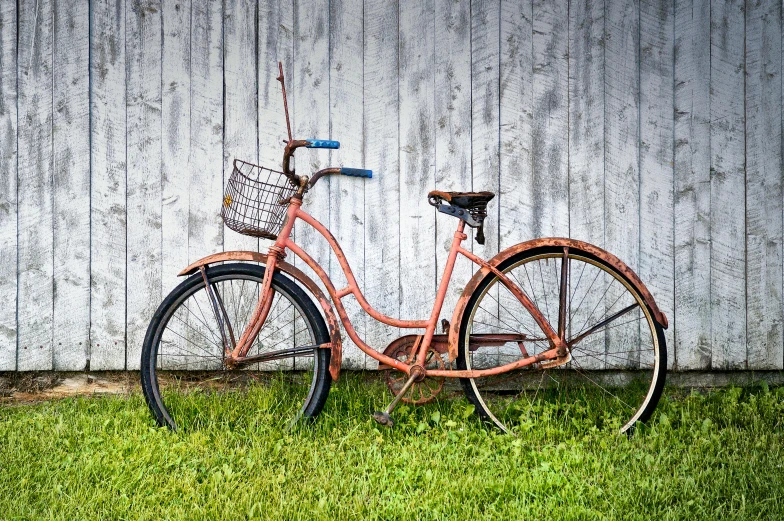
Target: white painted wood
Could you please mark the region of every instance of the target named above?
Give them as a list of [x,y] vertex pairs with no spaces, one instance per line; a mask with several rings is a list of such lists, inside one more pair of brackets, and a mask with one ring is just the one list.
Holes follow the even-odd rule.
[[[364,233],[365,238],[364,275],[364,291],[367,299],[375,308],[389,316],[400,317],[400,217],[398,212],[400,207],[400,160],[398,76],[399,57],[398,38],[398,1],[366,0],[364,7],[364,67],[363,90],[364,105],[363,116],[363,164],[374,172],[374,178],[364,184],[365,210]],[[366,322],[367,344],[381,350],[399,335],[399,329],[390,327],[368,318]],[[366,368],[372,369],[377,366],[376,360],[370,359]]]
[[[259,5],[258,32],[259,49],[258,72],[259,164],[278,170],[282,168],[283,141],[288,139],[280,83],[276,80],[279,60],[283,64],[285,77],[290,88],[294,70],[293,51],[293,4],[284,0],[264,2]],[[277,331],[280,338],[294,338],[294,322],[295,314],[293,310],[284,312],[280,317],[270,314],[269,329]],[[289,369],[293,367],[293,359],[285,359],[264,364],[264,368],[279,369]],[[262,252],[266,246],[266,242],[261,243]],[[291,103],[291,93],[289,89],[289,103]]]
[[689,2],[677,2],[675,13],[674,83],[674,145],[675,149],[674,220],[675,261],[674,280],[675,310],[670,320],[676,342],[668,352],[674,359],[674,368],[686,370],[709,369],[711,357],[710,331],[710,143],[710,0],[694,0]]
[[3,2],[0,6],[0,296],[5,303],[0,308],[0,371],[11,371],[16,369],[17,345],[17,7],[15,2]]
[[[254,0],[228,0],[224,3],[223,30],[224,52],[224,130],[223,147],[224,169],[224,187],[232,171],[232,166],[234,158],[258,165],[258,109],[257,86],[258,78],[256,54],[257,36],[256,32],[257,6]],[[242,235],[226,228],[224,234],[224,247],[225,251],[238,250],[259,250],[259,240],[254,237]]]
[[58,1],[53,3],[53,85],[54,221],[53,237],[54,243],[54,294],[53,323],[54,339],[53,364],[55,370],[81,370],[85,368],[89,349],[90,315],[90,161],[89,78],[89,6],[83,1]]
[[188,265],[188,232],[191,164],[190,157],[191,113],[192,107],[191,84],[191,0],[162,2],[162,19],[163,29],[161,57],[162,90],[161,97],[161,235],[162,239],[161,260],[161,279],[163,296],[167,294],[182,280],[176,275],[183,267]]
[[782,112],[770,109],[781,104],[782,96],[781,66],[782,62],[782,7],[780,1],[756,0],[746,3],[746,55],[745,113],[746,145],[746,258],[747,294],[746,298],[747,320],[747,357],[749,369],[781,369],[784,361],[784,338],[782,334],[782,226]]
[[[485,245],[475,243],[476,232],[469,234],[469,242],[463,244],[475,253],[485,258],[491,258],[498,250],[500,216],[498,199],[500,180],[500,108],[499,100],[500,60],[501,0],[474,0],[471,4],[471,152],[472,187],[474,191],[493,191],[497,197],[488,204],[488,214],[484,222]],[[486,299],[479,313],[484,315],[474,319],[488,325],[487,332],[492,327],[498,332],[499,288],[491,288],[491,298]],[[459,257],[457,263],[463,263],[466,277],[471,277],[478,267]],[[442,313],[450,321],[452,309]],[[467,280],[455,278],[455,282],[462,284]]]
[[[366,167],[362,160],[363,122],[363,25],[362,0],[331,0],[330,5],[329,73],[330,119],[329,139],[340,141],[341,148],[331,153],[329,165],[333,166],[359,168]],[[365,206],[364,195],[365,185],[374,180],[345,176],[336,176],[331,179],[331,196],[330,229],[340,244],[353,270],[360,288],[364,288],[364,262],[365,238],[362,229],[365,225]],[[343,367],[347,369],[364,369],[368,358],[346,335],[343,347]],[[346,297],[342,301],[350,321],[361,338],[366,336],[365,320],[366,316],[355,297]],[[330,278],[341,287],[346,284],[340,265],[335,259],[330,264]]]
[[18,129],[19,144],[18,153],[18,191],[20,202],[18,206],[18,371],[52,369],[53,301],[53,223],[52,206],[53,192],[52,181],[53,169],[52,128],[52,2],[20,3],[18,18],[18,115],[20,123]]
[[435,188],[435,143],[434,72],[435,61],[434,26],[436,22],[434,0],[427,0],[414,4],[401,5],[399,24],[399,75],[400,181],[400,292],[402,317],[408,319],[425,319],[429,317],[436,288],[435,237],[435,210],[427,203],[427,192]]
[[188,252],[189,262],[221,250],[223,243],[223,223],[220,216],[220,206],[222,198],[224,165],[223,156],[224,117],[223,102],[223,50],[222,27],[223,10],[220,2],[192,3],[191,26],[191,96],[190,163]]
[[125,39],[125,12],[124,3],[112,5],[97,2],[91,5],[91,100],[90,104],[91,124],[91,295],[90,368],[94,370],[125,369],[126,269],[126,66]]
[[745,207],[744,170],[745,166],[744,103],[744,2],[736,1],[711,2],[711,95],[710,99],[711,127],[711,338],[713,369],[737,369],[746,367],[746,281],[745,214],[740,209]]
[[[605,196],[604,173],[605,167],[604,127],[605,115],[604,82],[604,42],[605,18],[604,3],[595,1],[589,2],[578,1],[570,3],[569,14],[569,211],[570,237],[586,241],[600,247],[604,246]],[[569,289],[569,300],[571,304],[570,336],[579,334],[579,328],[603,296],[597,291],[586,291],[591,285],[581,265],[575,263]],[[585,340],[584,350],[598,352],[604,349],[604,335],[590,335]],[[585,356],[581,363],[589,368],[598,368],[602,365],[600,360]]]
[[[294,14],[294,53],[295,57],[293,82],[288,88],[293,94],[293,114],[292,131],[296,139],[329,139],[329,73],[329,2],[324,0],[306,4],[296,2]],[[332,255],[328,244],[316,231],[303,222],[299,222],[295,227],[296,241],[329,273]],[[321,179],[305,198],[303,208],[321,222],[328,225],[330,221],[330,191],[331,180],[329,176]],[[310,175],[320,169],[328,166],[330,154],[327,150],[305,149],[297,152],[296,167],[298,175]],[[314,279],[319,280],[314,272],[300,261],[296,261],[297,266]],[[299,364],[301,360],[296,360],[295,365]]]
[[[435,106],[435,188],[444,191],[472,191],[472,149],[471,46],[472,26],[470,2],[450,0],[435,0],[435,47]],[[440,281],[442,276],[458,220],[442,214],[437,214],[435,235],[436,247],[436,281]],[[439,319],[451,320],[454,308],[465,286],[476,268],[461,257],[454,268],[450,286],[445,298]],[[466,228],[469,239],[462,244],[467,248],[471,249],[474,235]],[[429,299],[434,301],[435,292]],[[420,197],[427,196],[425,191]]]
[[142,345],[147,326],[162,298],[161,265],[162,236],[161,232],[162,182],[161,175],[162,153],[162,119],[161,115],[162,87],[161,53],[162,45],[162,6],[160,0],[131,0],[126,6],[127,100],[127,162],[127,263],[126,368],[132,370],[139,369]]
[[533,231],[536,236],[567,236],[569,232],[569,203],[567,158],[568,146],[568,0],[533,0],[533,94],[532,117],[533,200],[534,206]]
[[[658,306],[666,316],[672,318],[674,309],[673,176],[673,52],[674,44],[673,21],[673,3],[669,0],[641,0],[640,5],[640,222],[640,260],[638,274],[652,293]],[[665,331],[666,345],[674,346],[673,327]],[[642,335],[649,331],[648,325],[643,323],[640,327]],[[668,366],[672,368],[674,357],[669,357]]]
[[[639,75],[639,3],[609,0],[606,4],[605,28],[607,41],[605,54],[605,247],[636,271],[639,264]],[[626,336],[617,328],[606,330],[607,349],[636,349],[639,339],[639,333]],[[619,285],[607,293],[606,301],[608,308],[618,299]]]
[[605,14],[603,2],[594,1],[589,2],[575,1],[570,4],[569,35],[569,205],[570,237],[586,241],[602,248],[604,241],[604,129],[605,106],[604,93],[604,36]]
[[[492,257],[498,250],[499,228],[500,218],[498,200],[500,177],[500,119],[499,108],[500,58],[500,44],[501,4],[500,0],[474,0],[471,4],[471,135],[470,144],[471,152],[472,190],[477,191],[493,191],[497,198],[488,204],[488,214],[484,225],[485,245],[480,245],[474,241],[470,243],[475,253],[486,258]],[[468,269],[467,275],[471,276],[476,267]]]
[[[424,196],[432,188],[502,191],[489,208],[486,247],[466,243],[484,255],[537,235],[568,234],[605,247],[637,270],[670,320],[669,359],[675,369],[780,369],[784,364],[782,313],[781,4],[772,0],[659,2],[494,0],[405,2],[335,0],[315,5],[280,0],[211,2],[132,0],[111,3],[25,0],[0,5],[0,295],[0,370],[38,369],[133,369],[150,313],[178,280],[174,274],[188,261],[246,240],[224,230],[219,215],[222,187],[234,155],[279,168],[284,127],[275,67],[282,58],[288,71],[291,108],[297,137],[331,137],[343,142],[340,152],[301,151],[298,172],[307,174],[330,163],[374,169],[374,180],[338,178],[321,182],[305,204],[339,236],[371,303],[387,314],[407,318],[427,317],[455,220],[433,213]],[[399,331],[363,319],[349,297],[351,319],[380,350]],[[305,232],[299,241],[342,281],[324,242]],[[375,367],[372,363],[347,346],[348,366]]]
[[501,9],[499,113],[500,125],[500,187],[498,201],[501,217],[499,239],[499,249],[503,250],[519,242],[534,238],[533,227],[532,122],[533,70],[532,39],[532,0],[502,0]]

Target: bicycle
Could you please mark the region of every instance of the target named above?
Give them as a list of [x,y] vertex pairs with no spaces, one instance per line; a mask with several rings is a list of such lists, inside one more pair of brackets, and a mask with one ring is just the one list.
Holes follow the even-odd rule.
[[[401,400],[417,404],[434,400],[442,390],[447,378],[459,378],[463,391],[481,419],[503,430],[534,419],[548,400],[565,421],[585,421],[631,433],[638,423],[648,421],[659,400],[666,376],[665,317],[638,276],[615,256],[591,244],[568,238],[536,239],[507,248],[486,261],[462,246],[467,226],[476,230],[475,241],[484,244],[483,226],[493,192],[429,192],[428,201],[438,212],[457,218],[457,225],[430,316],[419,320],[394,319],[374,309],[366,300],[338,243],[330,231],[302,208],[304,196],[327,174],[372,178],[371,170],[329,167],[308,176],[297,175],[289,162],[298,148],[339,148],[338,141],[292,139],[283,69],[278,64],[288,135],[280,172],[236,160],[225,191],[221,212],[226,226],[240,233],[274,240],[267,253],[233,251],[213,254],[193,263],[178,274],[189,276],[164,299],[149,324],[142,352],[141,375],[144,397],[158,424],[173,429],[192,426],[210,417],[210,390],[227,393],[261,381],[281,384],[302,403],[292,421],[316,417],[324,406],[332,381],[339,378],[342,348],[340,322],[353,343],[378,362],[394,398],[386,409],[372,414],[381,425],[393,426],[392,411]],[[371,318],[396,328],[424,329],[424,333],[401,336],[380,352],[364,342],[354,329],[341,301],[351,294]],[[327,240],[349,284],[337,290],[324,269],[290,238],[295,221],[307,223]],[[442,320],[443,333],[436,334],[437,323],[458,254],[479,266],[454,309],[451,321]],[[288,250],[312,269],[327,289],[329,299],[310,277],[284,259]]]

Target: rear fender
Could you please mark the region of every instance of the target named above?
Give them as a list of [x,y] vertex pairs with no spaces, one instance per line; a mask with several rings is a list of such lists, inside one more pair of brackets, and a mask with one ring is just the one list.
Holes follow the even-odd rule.
[[[289,275],[310,291],[322,308],[324,313],[329,332],[331,353],[329,370],[333,380],[337,381],[339,377],[342,357],[342,341],[338,319],[336,317],[331,303],[314,281],[297,268],[289,263],[279,260],[276,265],[277,269]],[[250,261],[266,264],[268,255],[263,253],[248,251],[231,251],[213,254],[196,261],[178,273],[178,276],[189,275],[197,271],[200,267],[219,262],[232,261]]]
[[[540,248],[555,247],[565,247],[578,250],[607,263],[619,272],[627,282],[637,290],[652,313],[654,320],[664,328],[668,329],[668,319],[658,307],[651,293],[631,268],[609,252],[588,243],[574,239],[562,238],[542,238],[520,243],[500,252],[487,263],[496,268],[510,258],[523,252]],[[449,334],[449,354],[450,360],[454,360],[457,356],[460,328],[464,313],[471,296],[480,284],[491,272],[487,267],[481,267],[475,274],[466,286],[458,301],[453,314]]]

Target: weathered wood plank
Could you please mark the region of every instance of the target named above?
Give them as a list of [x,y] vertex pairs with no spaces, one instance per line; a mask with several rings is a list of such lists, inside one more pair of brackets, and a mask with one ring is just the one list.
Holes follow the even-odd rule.
[[[501,70],[500,61],[501,0],[473,0],[471,4],[471,154],[472,186],[474,191],[494,191],[497,197],[488,204],[488,215],[484,222],[485,245],[481,245],[470,239],[465,246],[484,258],[491,258],[498,250],[500,219],[498,196],[500,187],[500,108],[499,88]],[[498,326],[498,304],[492,305],[489,297],[483,305],[482,312],[491,311],[476,319],[491,326]],[[471,276],[478,267],[461,260],[465,265],[466,276]],[[491,297],[495,302],[499,302],[499,291],[493,287]],[[452,309],[442,312],[450,321]],[[462,284],[466,279],[455,279],[456,283]]]
[[91,71],[92,85],[90,109],[91,119],[91,297],[90,368],[94,370],[125,369],[126,269],[126,81],[125,26],[125,2],[117,0],[113,2],[92,3],[91,24]]
[[53,55],[53,82],[54,222],[54,302],[53,321],[54,341],[53,364],[55,370],[80,370],[85,368],[89,349],[90,315],[90,176],[89,55],[89,6],[82,1],[57,1],[53,5],[54,42]]
[[[435,45],[438,51],[435,55],[435,97],[434,112],[436,121],[434,142],[435,188],[444,191],[472,191],[472,142],[471,39],[472,22],[471,3],[458,0],[435,0]],[[436,282],[441,279],[458,220],[437,213],[435,234],[436,248]],[[475,268],[463,258],[455,265],[451,283],[443,304],[440,319],[451,320],[453,309]],[[466,229],[470,238],[463,245],[471,249],[472,242],[470,228]],[[417,197],[425,198],[428,190]]]
[[574,2],[570,5],[569,100],[569,207],[570,237],[587,241],[602,248],[604,243],[604,130],[605,105],[604,94],[604,33],[605,15],[603,2],[592,0],[585,2]]
[[710,145],[710,0],[693,0],[689,2],[678,2],[675,9],[674,88],[674,140],[675,154],[674,207],[675,271],[674,275],[675,303],[674,315],[671,319],[675,337],[674,347],[668,351],[674,359],[675,368],[684,370],[709,369],[711,356],[710,335]]
[[294,45],[293,6],[285,0],[269,0],[259,5],[258,33],[259,49],[258,81],[259,161],[261,165],[278,170],[282,169],[283,142],[288,139],[282,94],[280,84],[276,79],[278,71],[278,62],[282,62],[288,90],[290,114],[293,118],[292,104],[293,100],[292,90],[294,65],[293,51]]
[[[673,25],[673,3],[669,0],[641,0],[640,7],[640,219],[640,259],[638,274],[653,294],[657,304],[668,317],[672,317],[674,308],[673,193],[673,53],[674,42]],[[674,323],[665,333],[666,343],[673,346]],[[641,334],[647,332],[648,324],[641,324]],[[670,357],[667,365],[671,368],[674,357]]]
[[[290,90],[294,67],[293,56],[293,4],[284,0],[266,1],[259,5],[258,34],[259,47],[258,72],[259,164],[274,169],[281,169],[283,141],[288,139],[285,120],[283,101],[279,82],[276,80],[279,60],[283,63],[285,77],[289,84],[289,103],[293,102]],[[280,338],[294,338],[294,309],[281,315],[271,316],[269,326],[271,330],[278,331]],[[293,369],[293,359],[285,359],[264,364],[261,367],[273,369]],[[261,244],[262,249],[266,246]]]
[[[329,2],[324,0],[307,4],[296,3],[294,14],[294,66],[293,87],[289,86],[289,92],[293,92],[293,108],[294,118],[292,129],[295,139],[328,139],[329,131]],[[302,221],[295,226],[296,240],[329,274],[331,252],[328,243],[315,231]],[[314,189],[306,196],[303,208],[321,222],[328,225],[330,221],[330,191],[331,180],[329,176],[321,179]],[[308,175],[328,165],[329,151],[304,149],[297,153],[296,166],[298,175]],[[297,260],[297,265],[316,281],[319,277],[302,262]],[[308,364],[306,360],[296,360],[294,365],[301,363]]]
[[733,0],[711,3],[711,86],[710,91],[711,137],[711,321],[712,369],[746,368],[746,354],[746,282],[745,213],[739,209],[744,208],[745,187],[744,78],[744,2]]
[[[258,72],[256,68],[256,30],[257,4],[251,0],[227,0],[224,4],[223,24],[224,104],[223,168],[224,172],[224,186],[228,180],[234,159],[240,159],[257,165],[259,148],[258,127],[258,101],[257,90]],[[259,239],[239,234],[227,228],[223,237],[223,247],[225,251],[238,250],[259,250]]]
[[[367,0],[364,7],[364,66],[363,89],[364,106],[363,115],[363,164],[374,171],[374,178],[365,184],[365,236],[364,289],[367,300],[378,310],[392,317],[400,317],[400,219],[398,211],[400,207],[400,162],[398,74],[399,59],[398,38],[398,1]],[[399,329],[386,326],[369,318],[366,322],[367,344],[381,349],[399,335]],[[378,363],[370,359],[367,368],[375,368]]]
[[126,369],[134,370],[139,368],[142,344],[148,323],[162,299],[161,290],[161,205],[162,120],[161,116],[162,82],[161,56],[162,42],[161,0],[131,0],[126,7],[127,99],[127,253],[126,264],[128,289],[127,293],[126,338]]
[[533,0],[533,101],[532,110],[533,208],[533,231],[536,236],[568,236],[569,230],[568,152],[568,6],[567,0]]
[[501,19],[500,50],[501,56],[499,98],[500,110],[500,184],[498,202],[501,217],[499,239],[499,248],[503,249],[522,241],[534,238],[533,225],[532,156],[532,98],[533,94],[532,15],[532,0],[501,0]]
[[18,193],[25,199],[18,207],[18,336],[18,370],[52,370],[53,306],[53,225],[52,202],[53,195],[52,104],[52,3],[47,1],[19,4],[18,23],[18,115],[20,123],[18,130]]
[[[604,174],[605,166],[604,123],[605,117],[604,76],[605,20],[604,3],[595,0],[571,2],[569,14],[569,190],[569,211],[570,237],[586,241],[600,247],[604,246],[605,197]],[[603,297],[599,292],[584,292],[589,286],[581,281],[582,267],[576,267],[574,276],[570,279],[570,300],[574,305],[570,335],[579,334],[577,330]],[[585,351],[604,351],[604,339],[602,335],[593,335],[585,339],[586,344]],[[601,367],[601,361],[588,357],[583,357],[582,364],[589,368]]]
[[[258,165],[258,98],[257,93],[258,77],[256,53],[257,36],[256,32],[257,4],[254,0],[227,0],[224,4],[223,28],[224,50],[224,127],[223,147],[224,167],[224,186],[232,170],[232,163],[235,158]],[[224,236],[224,247],[225,251],[238,250],[249,250],[258,251],[260,241],[256,238],[242,235],[226,228]]]
[[223,51],[222,28],[223,9],[220,2],[192,3],[191,28],[191,85],[190,174],[188,248],[189,262],[221,250],[223,243],[223,225],[220,215],[220,202],[222,198],[224,165],[223,156],[224,115],[223,110]]
[[746,19],[745,61],[746,65],[745,103],[746,157],[746,258],[747,294],[746,298],[747,332],[747,357],[749,369],[781,369],[784,362],[784,338],[782,334],[782,222],[782,121],[781,113],[782,89],[781,65],[782,61],[782,7],[780,1],[754,0],[746,3],[745,11]]
[[[607,43],[605,51],[605,247],[633,269],[637,270],[639,258],[639,31],[639,3],[612,0],[607,2],[605,23]],[[639,334],[624,335],[617,328],[606,330],[606,339],[609,349],[633,349],[639,341]],[[616,289],[610,290],[607,295],[607,307],[617,300],[616,285]]]
[[[500,133],[499,94],[500,72],[500,44],[501,4],[500,0],[472,0],[471,7],[471,154],[472,187],[474,191],[492,191],[498,194],[500,179]],[[500,217],[498,201],[494,200],[488,204],[488,216],[484,223],[485,244],[471,243],[474,252],[485,258],[489,258],[498,252],[499,227]],[[468,270],[468,276],[472,274],[473,268]]]
[[0,6],[0,296],[5,303],[0,308],[0,371],[16,370],[17,344],[17,129],[17,7],[15,2],[3,2]]
[[177,274],[188,262],[188,226],[191,171],[193,167],[190,162],[191,108],[192,101],[191,90],[191,0],[162,2],[162,17],[163,29],[161,59],[162,78],[161,109],[161,150],[161,234],[162,238],[161,263],[161,278],[163,295],[167,294],[181,281]]
[[435,247],[433,243],[435,236],[435,214],[433,208],[428,205],[426,194],[435,186],[435,132],[434,83],[435,53],[434,38],[435,10],[434,0],[427,0],[413,4],[401,5],[399,20],[399,91],[400,158],[400,259],[401,264],[400,283],[401,313],[403,318],[420,319],[428,317],[431,309],[436,286]]
[[[329,81],[330,111],[330,139],[341,142],[341,149],[332,152],[329,165],[359,168],[366,166],[362,164],[363,119],[363,9],[362,0],[332,0],[330,4],[330,28],[329,51],[330,60]],[[337,176],[331,179],[331,205],[334,210],[330,212],[330,229],[340,244],[346,257],[353,268],[360,288],[364,288],[364,240],[365,210],[364,186],[374,180],[343,176]],[[346,336],[343,348],[343,366],[347,369],[364,369],[368,357]],[[354,297],[342,299],[349,319],[361,338],[365,337],[365,314]],[[343,284],[345,280],[338,262],[330,262],[330,276],[336,284]]]

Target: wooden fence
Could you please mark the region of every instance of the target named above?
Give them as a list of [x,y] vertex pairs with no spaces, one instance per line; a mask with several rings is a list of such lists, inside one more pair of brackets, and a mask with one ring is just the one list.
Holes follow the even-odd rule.
[[[299,172],[332,164],[374,169],[374,179],[337,178],[321,183],[305,203],[340,239],[370,302],[391,316],[426,317],[455,223],[426,204],[428,189],[493,190],[500,194],[490,207],[486,246],[472,246],[486,256],[517,242],[541,236],[572,236],[607,248],[637,270],[669,318],[670,363],[677,369],[783,369],[784,349],[782,334],[782,1],[597,0],[306,0],[288,1],[21,0],[0,2],[0,370],[135,369],[148,320],[187,262],[222,249],[265,248],[269,244],[224,230],[219,215],[222,188],[234,157],[278,167],[285,129],[274,67],[282,59],[288,79],[295,135],[340,140],[340,151],[300,153]],[[364,318],[354,301],[348,308],[362,336],[381,349],[398,333]],[[327,243],[300,229],[297,238],[317,258],[329,265]],[[345,356],[348,368],[373,367],[362,353],[348,345]],[[471,266],[458,265],[457,279],[468,281]],[[334,260],[329,271],[340,279]]]

